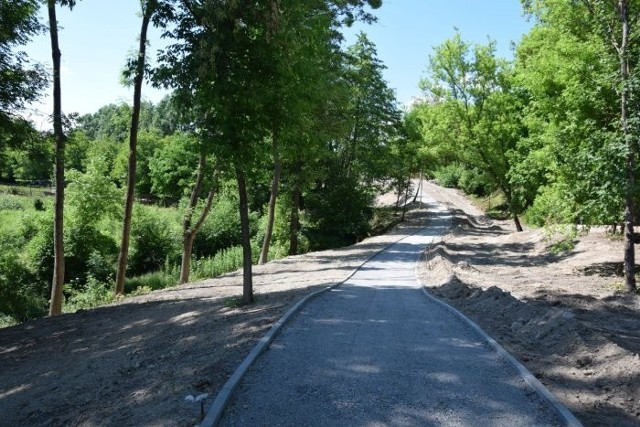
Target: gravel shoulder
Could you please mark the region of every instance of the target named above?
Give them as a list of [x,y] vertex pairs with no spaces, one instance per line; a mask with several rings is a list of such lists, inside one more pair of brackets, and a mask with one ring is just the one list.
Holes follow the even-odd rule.
[[424,189],[430,196],[447,204],[454,214],[453,226],[449,234],[427,252],[419,270],[421,279],[431,293],[445,300],[471,318],[521,362],[587,426],[615,425],[620,426],[640,426],[640,301],[638,296],[621,293],[623,241],[606,235],[604,229],[596,228],[577,237],[571,250],[558,254],[548,251],[554,236],[547,236],[544,230],[532,229],[517,234],[511,222],[491,221],[467,201],[459,192],[427,184]]

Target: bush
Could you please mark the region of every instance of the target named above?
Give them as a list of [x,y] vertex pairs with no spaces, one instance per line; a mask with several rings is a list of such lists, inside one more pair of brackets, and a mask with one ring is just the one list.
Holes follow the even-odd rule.
[[37,279],[33,273],[18,259],[17,254],[2,250],[4,251],[0,255],[0,313],[10,317],[18,321],[24,321],[31,318],[43,316],[46,312],[47,304],[46,294],[49,287],[45,286],[39,286]]
[[452,163],[445,166],[439,168],[434,172],[435,178],[438,184],[444,187],[451,188],[458,188],[459,182],[464,171],[464,167],[457,163]]
[[531,207],[525,213],[524,220],[533,225],[540,226],[551,224],[573,223],[576,215],[572,213],[577,210],[571,207],[572,200],[566,196],[570,193],[563,189],[559,183],[554,185],[541,187]]
[[[226,191],[221,193],[218,199],[215,203],[205,222],[194,240],[193,255],[198,258],[204,258],[213,256],[221,250],[235,246],[241,245],[241,230],[237,196]],[[259,223],[258,214],[254,212],[249,213],[250,221],[251,235],[254,236],[262,229]]]
[[112,286],[89,276],[86,285],[81,289],[71,286],[66,286],[65,291],[70,295],[64,306],[64,312],[71,313],[96,307],[110,303],[114,301],[114,292]]
[[177,272],[171,271],[161,270],[130,278],[125,281],[125,294],[139,295],[153,291],[159,290],[174,286],[177,284],[179,278]]
[[169,259],[173,263],[178,263],[181,255],[181,249],[180,228],[171,211],[164,209],[136,206],[132,223],[131,238],[131,248],[129,256],[128,269],[131,275],[139,275],[158,270],[165,264],[165,260]]
[[368,235],[369,229],[369,222],[373,214],[371,206],[373,199],[373,194],[369,193],[367,189],[357,183],[355,179],[344,176],[339,172],[330,176],[325,184],[309,192],[306,198],[306,208],[310,223],[309,227],[302,230],[309,240],[311,250],[319,250],[343,246],[355,243]]
[[40,199],[35,199],[34,202],[34,209],[37,211],[43,211],[45,210],[45,206],[42,200]]
[[90,276],[99,281],[107,281],[111,279],[114,272],[118,254],[118,245],[112,237],[104,234],[96,228],[91,226],[73,224],[65,230],[65,283],[74,280],[84,284]]
[[[241,246],[235,246],[230,248],[219,251],[215,256],[206,258],[197,259],[193,258],[191,265],[191,272],[193,279],[199,279],[215,277],[219,276],[228,272],[236,271],[243,266],[243,251]],[[259,255],[259,248],[254,245],[252,252],[253,262],[256,263]]]
[[215,203],[207,219],[194,240],[193,255],[199,258],[214,256],[220,250],[241,244],[241,239],[240,218],[237,200],[232,196],[222,194]]
[[467,194],[471,194],[482,197],[491,193],[491,183],[486,174],[474,168],[472,169],[464,169],[461,174],[457,183],[458,187]]

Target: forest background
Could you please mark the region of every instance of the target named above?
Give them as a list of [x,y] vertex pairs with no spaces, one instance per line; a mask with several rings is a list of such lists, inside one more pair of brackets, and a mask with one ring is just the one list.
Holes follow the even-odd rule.
[[[533,26],[515,48],[513,59],[499,58],[495,42],[469,43],[459,32],[433,49],[420,84],[422,96],[403,109],[386,81],[376,47],[363,32],[344,48],[341,29],[357,21],[370,22],[380,1],[266,1],[257,3],[171,0],[141,2],[141,22],[161,29],[168,42],[151,64],[147,61],[144,24],[140,36],[141,44],[122,73],[123,82],[142,87],[142,82],[167,89],[169,95],[155,104],[142,101],[138,89],[133,104],[110,104],[82,116],[56,114],[60,130],[43,132],[20,114],[28,103],[40,98],[59,69],[51,72],[20,51],[32,37],[55,26],[38,20],[39,1],[22,0],[1,2],[3,35],[0,45],[0,65],[5,81],[0,94],[0,180],[10,185],[0,199],[0,311],[4,325],[51,313],[55,292],[63,297],[65,311],[89,308],[125,294],[140,293],[245,267],[244,304],[252,301],[250,264],[291,254],[354,243],[393,220],[393,212],[371,208],[375,193],[391,188],[400,196],[408,191],[411,176],[423,175],[486,200],[495,216],[510,216],[518,227],[561,225],[569,238],[579,225],[624,223],[628,245],[626,262],[632,266],[634,207],[639,195],[635,185],[637,139],[636,30],[640,1],[538,0],[521,2]],[[61,277],[56,256],[56,223],[65,261]],[[48,10],[76,6],[74,1],[48,2]],[[635,291],[635,274],[627,274],[627,289]],[[62,206],[44,192],[65,196]],[[54,205],[65,208],[63,218],[54,213]],[[63,168],[54,173],[54,163],[64,159]]]

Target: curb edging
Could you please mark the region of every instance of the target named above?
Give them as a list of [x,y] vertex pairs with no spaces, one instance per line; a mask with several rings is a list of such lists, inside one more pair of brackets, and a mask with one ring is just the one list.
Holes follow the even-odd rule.
[[563,420],[567,426],[574,427],[583,427],[583,425],[567,407],[563,404],[525,367],[484,331],[473,321],[457,309],[431,294],[427,290],[421,282],[421,289],[426,297],[447,309],[470,327],[481,336],[494,351],[508,363],[516,369],[527,385],[534,389],[556,412]]

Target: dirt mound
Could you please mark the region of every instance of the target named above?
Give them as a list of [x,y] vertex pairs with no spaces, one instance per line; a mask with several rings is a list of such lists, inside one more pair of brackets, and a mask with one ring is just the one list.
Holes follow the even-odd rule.
[[637,295],[618,294],[623,242],[610,239],[600,230],[576,237],[573,248],[559,254],[549,253],[550,240],[540,229],[516,233],[506,221],[480,225],[472,218],[463,218],[465,212],[455,210],[452,231],[426,252],[417,271],[422,281],[431,293],[449,302],[476,322],[519,360],[587,425],[638,426],[640,422],[640,301]]

